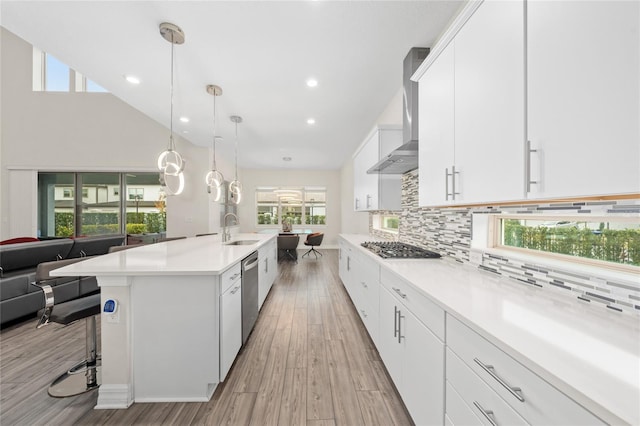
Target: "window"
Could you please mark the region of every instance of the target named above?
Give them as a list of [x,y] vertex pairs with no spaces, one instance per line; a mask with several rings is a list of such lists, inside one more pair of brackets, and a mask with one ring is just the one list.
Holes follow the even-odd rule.
[[567,259],[583,259],[591,263],[606,262],[611,265],[629,265],[640,266],[640,218],[636,217],[568,217],[545,217],[495,216],[494,226],[497,232],[494,236],[494,246],[514,250],[525,250],[531,253],[547,253]]
[[377,214],[373,215],[372,222],[372,227],[376,230],[378,230],[391,233],[398,234],[399,230],[399,216],[392,214]]
[[286,219],[292,226],[301,225],[326,225],[326,187],[285,188],[270,187],[256,189],[256,225],[281,225]]
[[[38,217],[39,237],[62,237],[86,235],[158,233],[166,231],[166,204],[156,173],[122,174],[124,173],[38,173]],[[74,198],[74,193],[82,193],[82,199],[78,200]],[[120,189],[130,187],[125,192]],[[125,200],[123,194],[129,194]]]
[[44,90],[50,92],[69,92],[70,90],[69,86],[70,78],[70,68],[53,56],[49,54],[45,54],[45,80],[44,78],[45,83]]
[[128,199],[131,200],[143,200],[144,198],[144,189],[142,188],[128,188]]
[[71,68],[49,53],[40,50],[34,47],[33,50],[33,91],[60,92],[99,92],[104,93],[108,91],[82,74]]

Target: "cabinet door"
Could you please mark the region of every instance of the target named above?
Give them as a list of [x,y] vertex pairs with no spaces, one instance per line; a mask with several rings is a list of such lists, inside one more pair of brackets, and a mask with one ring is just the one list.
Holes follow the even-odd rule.
[[455,186],[455,204],[497,201],[518,200],[524,197],[525,98],[524,39],[524,6],[522,1],[484,1],[455,37],[455,154],[454,163],[456,167]]
[[258,304],[259,308],[262,306],[270,288],[268,269],[269,267],[269,258],[268,247],[261,247],[258,251],[259,264],[258,265]]
[[379,151],[379,132],[375,132],[365,144],[359,152],[354,160],[354,179],[357,173],[358,179],[358,184],[354,191],[357,195],[358,201],[358,206],[357,210],[376,210],[378,207],[378,174],[367,174],[366,171],[378,161]]
[[528,138],[536,152],[532,153],[532,180],[540,182],[531,186],[530,198],[570,197],[609,194],[636,193],[640,191],[639,77],[640,71],[639,2],[608,2],[532,1],[527,5]]
[[399,389],[404,402],[415,423],[419,425],[430,425],[443,424],[444,418],[444,344],[406,308],[402,306],[400,316],[400,327],[401,339],[404,344],[404,348],[402,384]]
[[443,50],[419,81],[419,129],[419,206],[426,206],[442,205],[447,203],[446,190],[448,180],[445,175],[445,168],[451,168],[454,162],[454,47],[453,41]]
[[220,306],[220,381],[224,381],[229,370],[242,344],[241,287],[241,281],[238,279],[226,292],[221,295]]
[[382,360],[394,383],[398,389],[401,389],[402,381],[402,362],[403,350],[398,338],[398,311],[399,303],[397,303],[395,297],[385,288],[380,287],[380,294],[378,349]]

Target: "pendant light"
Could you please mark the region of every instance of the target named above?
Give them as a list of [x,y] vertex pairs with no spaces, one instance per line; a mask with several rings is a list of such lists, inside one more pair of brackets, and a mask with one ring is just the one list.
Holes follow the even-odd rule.
[[176,149],[173,131],[173,115],[174,53],[174,46],[177,44],[183,44],[185,40],[184,32],[177,26],[170,23],[165,22],[160,24],[159,28],[161,36],[166,40],[171,43],[171,62],[170,103],[170,132],[168,145],[167,149],[160,154],[157,160],[157,165],[160,172],[160,183],[165,189],[167,195],[178,195],[184,191],[184,169],[185,161]]
[[216,110],[216,97],[221,96],[222,94],[222,90],[219,86],[213,85],[209,85],[205,88],[209,94],[213,96],[213,141],[212,143],[213,147],[212,166],[210,171],[205,175],[205,183],[207,186],[208,193],[213,193],[213,201],[216,202],[220,200],[224,183],[224,175],[217,169],[216,160],[216,145],[217,141],[216,130],[217,119]]
[[238,123],[243,122],[242,117],[233,115],[235,116],[230,116],[230,120],[235,123],[235,177],[233,181],[229,184],[229,191],[231,195],[232,200],[236,205],[241,202],[242,192],[242,185],[238,179],[237,165],[238,155],[238,140],[237,131]]

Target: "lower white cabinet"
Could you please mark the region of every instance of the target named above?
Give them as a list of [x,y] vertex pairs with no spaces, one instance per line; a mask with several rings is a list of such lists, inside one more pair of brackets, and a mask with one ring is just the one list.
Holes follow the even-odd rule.
[[378,347],[381,357],[409,412],[416,425],[441,425],[444,421],[444,343],[423,324],[402,302],[400,297],[391,293],[386,287],[381,285],[379,295],[380,300],[379,335]]
[[221,288],[222,292],[220,298],[220,381],[224,381],[229,370],[242,344],[242,319],[241,308],[242,310],[240,264],[226,272],[222,276],[222,282],[226,288]]
[[447,381],[451,383],[469,406],[482,418],[491,410],[491,417],[496,424],[603,425],[602,421],[564,394],[555,388],[451,315],[447,315],[446,327],[447,345]]
[[258,288],[259,308],[261,308],[278,274],[277,255],[277,246],[276,239],[274,239],[258,249],[259,272],[258,273]]

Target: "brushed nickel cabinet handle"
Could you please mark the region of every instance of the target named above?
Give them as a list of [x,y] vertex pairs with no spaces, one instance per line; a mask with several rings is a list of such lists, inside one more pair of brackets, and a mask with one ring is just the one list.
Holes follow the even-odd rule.
[[395,305],[394,308],[394,338],[397,337],[398,333],[398,315],[399,311]]
[[506,381],[497,375],[493,366],[485,364],[477,358],[474,358],[474,361],[485,371],[500,384],[506,389],[516,398],[521,402],[525,402],[525,398],[521,395],[522,391],[520,387],[513,387],[509,385]]
[[406,294],[401,292],[400,289],[393,287],[392,288],[401,298],[406,299]]
[[485,410],[477,401],[473,401],[474,406],[478,409],[492,426],[498,426],[496,422],[493,417],[494,414],[492,410]]
[[531,180],[531,153],[536,153],[539,151],[536,149],[531,149],[531,141],[527,139],[525,150],[525,177],[526,191],[527,193],[531,192],[531,184],[538,184],[538,181]]

